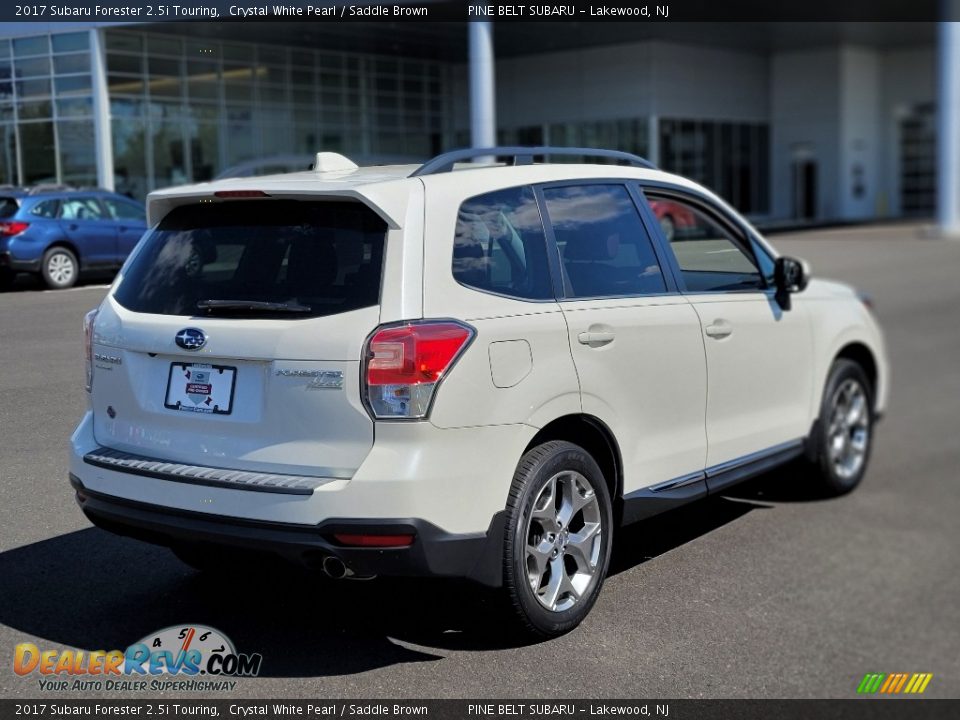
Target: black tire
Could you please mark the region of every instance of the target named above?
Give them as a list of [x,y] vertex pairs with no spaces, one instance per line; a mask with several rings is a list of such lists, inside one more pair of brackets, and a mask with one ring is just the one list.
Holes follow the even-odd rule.
[[0,268],[0,291],[4,291],[12,288],[14,281],[16,277],[16,273],[8,268]]
[[77,282],[79,275],[79,263],[77,257],[70,249],[60,246],[55,246],[45,252],[41,262],[41,276],[48,288],[53,289],[65,289],[71,287]]
[[[591,610],[601,590],[609,565],[613,528],[613,515],[609,490],[599,466],[583,448],[565,441],[550,441],[532,449],[523,456],[517,468],[507,502],[503,562],[505,588],[516,617],[525,631],[535,637],[546,638],[559,636],[575,628]],[[556,508],[558,500],[575,491],[581,501],[586,501],[583,507],[567,517],[565,529]],[[538,515],[548,514],[552,502],[555,518],[548,527],[532,515],[539,500]],[[547,607],[554,579],[559,580],[553,609]],[[541,559],[546,570],[538,575],[536,570],[537,556]],[[554,573],[554,567],[562,567],[568,582],[563,582],[563,575]],[[552,480],[556,490],[551,498],[546,488]],[[539,545],[531,550],[527,543],[539,538]],[[599,538],[591,532],[599,522]],[[547,552],[537,552],[546,545],[553,549]],[[588,551],[591,557],[586,561],[583,551]],[[591,572],[577,572],[584,566]],[[533,583],[541,583],[535,592]]]
[[[821,489],[826,495],[837,496],[851,492],[861,481],[867,469],[872,448],[874,420],[873,401],[873,389],[866,374],[860,365],[850,360],[840,359],[833,363],[826,381],[818,420],[815,425],[811,442],[812,453],[809,457]],[[842,461],[845,449],[849,453],[850,461]],[[847,404],[846,397],[849,401],[847,413],[843,413],[842,407]],[[850,422],[854,415],[858,416],[857,422]],[[856,413],[854,406],[862,408]]]

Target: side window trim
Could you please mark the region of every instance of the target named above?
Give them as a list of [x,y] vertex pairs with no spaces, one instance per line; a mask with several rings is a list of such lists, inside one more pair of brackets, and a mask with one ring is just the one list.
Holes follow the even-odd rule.
[[657,195],[665,196],[669,199],[671,195],[681,201],[689,203],[712,219],[734,236],[743,249],[747,251],[761,278],[762,287],[754,289],[691,291],[687,288],[680,268],[666,238],[660,229],[659,223],[655,223],[655,233],[656,241],[669,256],[671,271],[676,274],[677,282],[684,294],[739,294],[762,291],[767,292],[771,290],[762,271],[761,265],[756,255],[755,243],[752,238],[752,234],[735,219],[707,198],[693,190],[655,181],[641,181],[636,184],[638,192],[644,199],[644,210],[651,220],[655,220],[649,201],[648,190]]
[[769,253],[754,232],[747,233],[752,251],[760,269],[760,271],[765,283],[765,291],[772,295],[776,291],[773,285],[773,276],[767,277],[763,271],[763,264],[760,260],[760,253],[769,260],[771,264],[776,262],[776,256]]
[[95,219],[99,221],[108,221],[113,219],[109,209],[103,201],[103,199],[97,196],[93,196],[92,199],[99,208],[100,210],[100,217]]
[[665,244],[659,225],[645,196],[637,183],[631,182],[628,186],[628,190],[637,208],[661,267],[668,290],[673,293],[685,293],[686,290],[679,267],[676,262],[674,255]]
[[[557,301],[580,301],[597,299],[604,300],[622,298],[652,297],[679,294],[681,290],[671,265],[665,265],[663,249],[659,244],[659,238],[652,233],[644,211],[644,203],[640,201],[642,196],[634,188],[636,182],[623,178],[591,178],[587,179],[568,179],[557,181],[537,183],[534,188],[548,244],[548,256]],[[614,296],[576,297],[569,285],[569,280],[563,268],[563,263],[552,222],[547,211],[546,201],[543,190],[548,189],[566,187],[580,187],[588,185],[618,185],[625,189],[637,212],[659,264],[666,288],[664,292],[650,293],[642,293]]]
[[572,288],[568,288],[569,282],[563,270],[562,260],[553,227],[548,215],[546,201],[543,191],[544,184],[535,184],[533,188],[546,238],[548,263],[554,295],[557,302],[565,300],[572,292]]

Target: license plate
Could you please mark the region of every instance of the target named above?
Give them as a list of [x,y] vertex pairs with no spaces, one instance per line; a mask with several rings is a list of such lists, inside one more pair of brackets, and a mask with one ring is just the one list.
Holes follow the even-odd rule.
[[175,362],[171,363],[165,400],[165,407],[186,412],[217,414],[231,414],[236,374],[236,367],[205,364]]

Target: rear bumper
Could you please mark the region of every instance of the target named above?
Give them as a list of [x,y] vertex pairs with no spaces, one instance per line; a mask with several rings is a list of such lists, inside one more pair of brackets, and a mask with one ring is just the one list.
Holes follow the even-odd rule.
[[[277,490],[297,490],[302,484],[291,485],[292,476],[276,476],[284,482],[279,486],[243,483],[251,473],[217,469],[241,460],[211,455],[202,465],[181,465],[169,457],[177,450],[172,446],[163,461],[145,457],[156,453],[104,457],[103,447],[94,436],[92,412],[87,412],[71,438],[69,472],[80,479],[86,489],[101,495],[169,509],[173,512],[197,513],[239,520],[301,526],[312,528],[336,518],[365,518],[377,523],[396,518],[419,518],[450,534],[462,536],[486,532],[494,515],[504,510],[517,461],[537,429],[527,426],[496,426],[480,428],[440,429],[427,423],[386,423],[376,429],[376,441],[351,478],[310,477],[315,482],[310,493],[294,494]],[[104,445],[113,444],[108,425]]]
[[[502,584],[501,559],[503,531],[503,512],[495,514],[486,533],[451,534],[422,519],[360,519],[332,518],[312,526],[227,517],[170,508],[107,495],[86,488],[78,477],[70,473],[70,481],[76,492],[78,504],[91,522],[105,530],[151,543],[168,546],[180,543],[206,543],[275,554],[307,567],[319,568],[327,557],[339,558],[356,576],[462,577],[493,587]],[[402,548],[360,548],[342,546],[333,536],[340,532],[389,535],[414,534],[413,544]]]
[[16,259],[9,251],[0,251],[0,268],[11,270],[15,272],[38,272],[40,268],[40,259]]

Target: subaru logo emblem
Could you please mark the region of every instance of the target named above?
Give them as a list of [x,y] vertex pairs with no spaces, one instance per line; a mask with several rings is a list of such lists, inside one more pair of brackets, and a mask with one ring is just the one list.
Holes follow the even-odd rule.
[[187,350],[198,350],[205,345],[207,338],[203,331],[196,328],[185,328],[175,335],[175,341],[178,346]]

